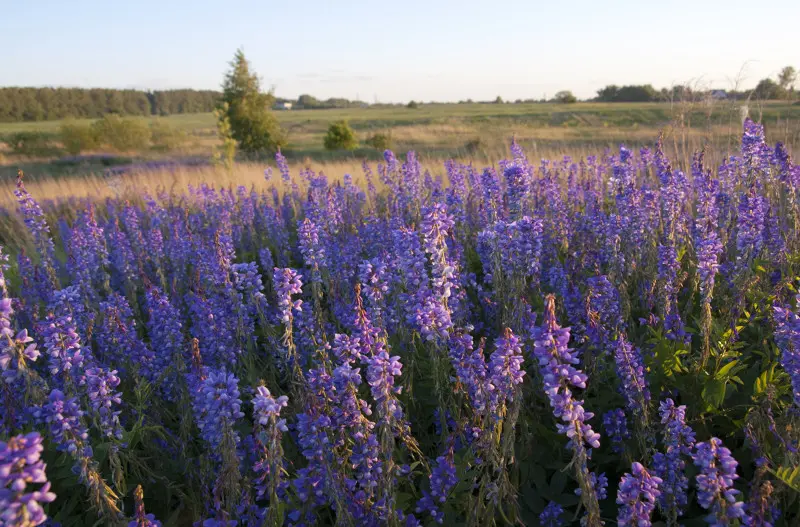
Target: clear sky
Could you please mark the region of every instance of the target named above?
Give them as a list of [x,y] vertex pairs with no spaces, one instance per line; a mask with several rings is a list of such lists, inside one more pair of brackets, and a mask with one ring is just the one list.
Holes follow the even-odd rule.
[[214,2],[202,0],[0,0],[0,86],[66,86],[156,89],[179,88],[218,89],[228,62],[240,46],[267,88],[274,87],[276,95],[293,98],[306,92],[320,98],[341,97],[383,101],[432,100],[540,98],[568,88],[581,98],[593,96],[598,88],[608,84],[652,83],[656,88],[698,80],[706,86],[729,88],[742,70],[744,87],[752,87],[761,78],[775,75],[785,64],[800,69],[800,1],[700,0],[514,0],[492,1],[462,0],[407,0],[388,2],[362,0],[236,1]]

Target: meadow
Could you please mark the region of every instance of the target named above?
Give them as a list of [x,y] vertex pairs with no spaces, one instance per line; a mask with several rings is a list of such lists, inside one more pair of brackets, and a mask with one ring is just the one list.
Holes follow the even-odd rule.
[[[729,150],[738,142],[742,105],[747,104],[751,116],[769,128],[772,137],[791,147],[800,141],[800,105],[781,102],[704,100],[655,103],[507,103],[421,104],[416,108],[401,106],[339,109],[275,111],[275,115],[288,134],[289,143],[283,152],[293,162],[331,162],[367,158],[377,162],[383,153],[363,143],[374,133],[391,135],[393,150],[404,153],[412,149],[423,159],[478,159],[489,163],[508,155],[508,145],[512,137],[534,158],[589,155],[605,148],[616,148],[622,141],[634,148],[650,144],[661,132],[674,161],[687,169],[693,153],[707,145]],[[157,157],[210,157],[213,148],[218,142],[214,117],[209,113],[173,115],[157,119],[189,134],[186,143],[169,154],[143,151],[126,153],[136,158],[149,159]],[[323,148],[323,137],[329,125],[338,120],[348,120],[362,144],[355,152],[327,151]],[[19,132],[42,132],[57,136],[62,121],[41,121],[17,123],[0,123],[0,138]],[[62,167],[9,158],[4,175],[12,174],[9,167],[21,164],[35,175],[61,171]],[[154,120],[142,117],[134,118],[148,123]]]
[[[562,115],[541,105],[464,105],[459,116],[425,105],[412,109],[346,111],[358,132],[388,128],[402,146],[426,145],[419,154],[383,152],[379,160],[307,158],[237,165],[230,171],[205,167],[47,177],[6,178],[0,268],[0,525],[256,526],[581,525],[701,525],[796,526],[800,520],[800,293],[800,168],[790,156],[798,135],[790,119],[797,107],[767,106],[761,114],[767,125],[726,115],[658,133],[665,105],[632,105],[629,129],[620,106],[606,122],[606,105],[574,105]],[[278,114],[295,137],[313,137],[338,115],[334,110]],[[452,147],[477,133],[497,142],[497,156],[485,163]],[[583,143],[569,133],[607,131]],[[544,149],[533,136],[544,128],[551,134]],[[202,116],[191,116],[185,125],[199,127]]]

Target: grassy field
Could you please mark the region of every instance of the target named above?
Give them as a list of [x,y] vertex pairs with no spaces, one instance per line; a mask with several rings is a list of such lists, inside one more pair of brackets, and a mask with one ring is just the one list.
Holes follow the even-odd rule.
[[[456,158],[463,159],[497,160],[506,154],[511,137],[516,137],[532,158],[595,154],[624,142],[632,147],[652,145],[661,132],[673,158],[685,166],[694,151],[706,147],[714,156],[727,152],[739,142],[741,102],[715,101],[711,103],[599,103],[549,104],[424,104],[413,110],[405,107],[365,108],[334,110],[299,110],[275,112],[276,116],[288,133],[289,143],[283,152],[294,162],[352,162],[364,158],[377,159],[381,153],[362,144],[372,133],[391,134],[394,150],[400,154],[415,149],[421,157],[432,159]],[[213,114],[186,114],[159,118],[188,133],[189,139],[184,147],[168,154],[149,152],[130,153],[129,157],[149,159],[156,157],[208,157],[217,141]],[[749,116],[764,123],[770,136],[785,143],[792,149],[800,143],[800,104],[774,103],[749,104]],[[328,152],[322,147],[324,132],[332,121],[348,119],[363,146],[353,152]],[[29,172],[56,175],[75,171],[69,167],[53,166],[43,160],[14,159],[6,153],[5,163],[0,157],[0,178],[13,174],[20,165]],[[40,131],[57,135],[61,121],[0,123],[0,137],[20,131]],[[78,171],[95,170],[99,167],[79,167]]]

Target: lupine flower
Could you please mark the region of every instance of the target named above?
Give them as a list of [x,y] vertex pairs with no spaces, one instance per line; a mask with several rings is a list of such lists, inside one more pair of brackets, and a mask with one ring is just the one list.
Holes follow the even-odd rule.
[[621,454],[625,452],[625,443],[631,436],[628,428],[626,415],[623,409],[619,408],[606,412],[603,416],[603,423],[605,430],[611,441],[612,451],[616,453]]
[[302,281],[300,275],[292,269],[288,268],[283,269],[275,268],[273,275],[274,286],[278,299],[278,305],[281,321],[285,324],[290,323],[293,317],[292,311],[302,311],[302,300],[292,300],[292,295],[302,294]]
[[[194,394],[193,405],[196,421],[202,437],[208,444],[212,452],[217,451],[222,443],[225,430],[233,428],[238,420],[245,416],[241,409],[240,393],[238,387],[238,380],[232,373],[228,373],[224,370],[217,371],[209,369],[206,379],[202,381],[198,393]],[[234,434],[234,437],[238,444],[238,435]]]
[[[20,170],[14,194],[19,205],[19,211],[28,230],[32,236],[38,253],[41,259],[41,267],[44,271],[40,277],[39,283],[44,291],[58,290],[58,282],[55,264],[55,249],[48,225],[41,207],[26,189],[23,182],[22,172]],[[42,298],[47,300],[47,295]]]
[[[792,386],[792,393],[795,405],[800,406],[800,317],[794,312],[788,308],[774,305],[775,339],[781,352],[781,364],[788,375]],[[800,298],[796,299],[800,304]]]
[[582,448],[583,443],[589,448],[599,448],[599,436],[586,421],[593,417],[593,413],[585,412],[581,401],[575,400],[570,387],[585,389],[588,378],[584,373],[573,366],[580,363],[577,352],[568,347],[570,333],[568,328],[562,328],[556,323],[554,299],[553,295],[546,297],[545,314],[542,326],[534,329],[533,335],[535,340],[534,354],[538,361],[544,384],[544,390],[549,399],[554,415],[568,424],[559,426],[559,431],[566,434],[570,439],[570,446]]
[[85,375],[81,380],[81,384],[85,385],[87,396],[93,410],[97,415],[101,432],[107,437],[121,439],[123,431],[119,419],[120,410],[117,408],[122,404],[121,393],[114,391],[121,383],[116,370],[107,371],[100,367],[86,368]]
[[726,449],[719,438],[712,438],[707,442],[697,443],[696,452],[692,457],[700,472],[696,477],[698,492],[697,498],[700,505],[711,512],[706,520],[713,525],[721,527],[730,525],[736,519],[745,522],[747,518],[744,503],[735,499],[740,492],[733,487],[733,483],[739,477],[736,473],[737,462],[731,455],[730,449]]
[[[43,449],[41,436],[34,432],[29,434],[12,437],[7,441],[0,441],[0,525],[8,526],[29,527],[39,525],[45,522],[47,518],[41,505],[55,501],[56,495],[50,491],[50,486],[45,471],[46,466],[40,458]],[[28,487],[32,485],[41,484],[37,489]]]
[[588,456],[587,449],[600,448],[599,436],[587,422],[594,414],[584,411],[583,402],[574,398],[571,388],[585,389],[588,376],[573,366],[580,362],[576,352],[568,347],[570,335],[569,328],[562,328],[557,324],[555,316],[555,299],[553,295],[548,295],[545,300],[545,312],[542,326],[533,330],[534,346],[534,355],[537,359],[545,390],[555,417],[567,424],[557,424],[558,430],[569,438],[568,447],[573,450],[575,467],[578,477],[583,503],[587,510],[588,522],[600,522],[598,499],[602,499],[600,490],[601,486],[597,478],[593,479],[587,465]]
[[656,500],[660,494],[659,486],[662,482],[660,478],[653,476],[638,462],[633,462],[630,473],[626,473],[621,480],[617,496],[617,503],[621,505],[617,519],[620,526],[650,527],[651,523],[651,517],[656,505]]
[[564,523],[560,516],[564,513],[563,507],[559,504],[555,502],[549,502],[545,508],[539,516],[539,520],[542,527],[562,527]]
[[688,503],[688,478],[685,473],[686,462],[684,458],[691,455],[695,440],[694,431],[685,423],[686,406],[676,406],[672,399],[667,399],[660,404],[661,423],[664,428],[663,437],[665,452],[657,452],[653,459],[653,473],[662,479],[662,483],[660,487],[659,505],[668,517],[675,519],[683,514],[684,509]]
[[77,398],[68,398],[59,389],[53,389],[50,394],[47,403],[43,406],[39,415],[48,426],[51,435],[59,450],[73,454],[83,447],[88,437],[88,432],[82,422],[83,412],[80,408]]
[[417,504],[415,511],[416,513],[426,512],[430,514],[432,519],[441,525],[444,520],[444,513],[438,508],[445,503],[450,492],[458,481],[456,470],[454,463],[452,445],[444,456],[437,457],[435,466],[432,470],[430,478],[430,491],[423,491],[423,496]]
[[646,419],[648,406],[650,401],[650,393],[648,383],[645,375],[643,359],[640,350],[629,343],[623,334],[616,342],[614,353],[617,374],[620,381],[620,391],[626,400],[626,407],[632,412]]
[[497,419],[497,412],[508,402],[513,401],[515,397],[520,397],[516,386],[523,382],[525,372],[522,368],[523,359],[520,341],[510,329],[506,328],[504,335],[495,342],[495,350],[492,354],[488,366],[488,380],[490,387],[490,403],[492,407],[492,412]]

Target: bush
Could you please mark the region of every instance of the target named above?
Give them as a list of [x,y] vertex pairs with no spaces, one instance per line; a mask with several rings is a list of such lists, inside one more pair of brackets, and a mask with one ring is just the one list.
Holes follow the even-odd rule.
[[410,109],[416,109],[419,107],[418,103],[412,100],[407,104],[407,108]]
[[185,143],[187,137],[185,132],[172,126],[167,122],[160,119],[156,119],[150,123],[150,131],[152,147],[157,150],[164,151],[168,151],[177,149]]
[[393,144],[392,139],[390,134],[379,133],[375,133],[366,139],[365,142],[366,145],[381,151],[389,150],[392,149]]
[[480,138],[475,138],[468,141],[465,145],[465,149],[469,154],[474,155],[484,152],[486,148],[486,143]]
[[569,104],[577,102],[577,98],[573,95],[571,91],[563,90],[556,93],[554,97],[554,102],[565,104]]
[[61,125],[59,133],[61,142],[66,152],[73,155],[77,155],[85,151],[96,149],[98,145],[97,137],[90,124],[83,124],[68,120]]
[[60,154],[61,150],[54,144],[52,135],[42,132],[17,132],[6,137],[4,141],[8,146],[12,154],[29,158],[52,157]]
[[142,121],[137,119],[126,119],[114,114],[110,114],[97,121],[92,125],[92,129],[99,143],[121,152],[140,150],[147,148],[150,138],[150,131],[146,124]]
[[357,146],[358,142],[354,132],[347,122],[343,120],[332,123],[329,127],[324,140],[324,147],[328,150],[354,150]]

